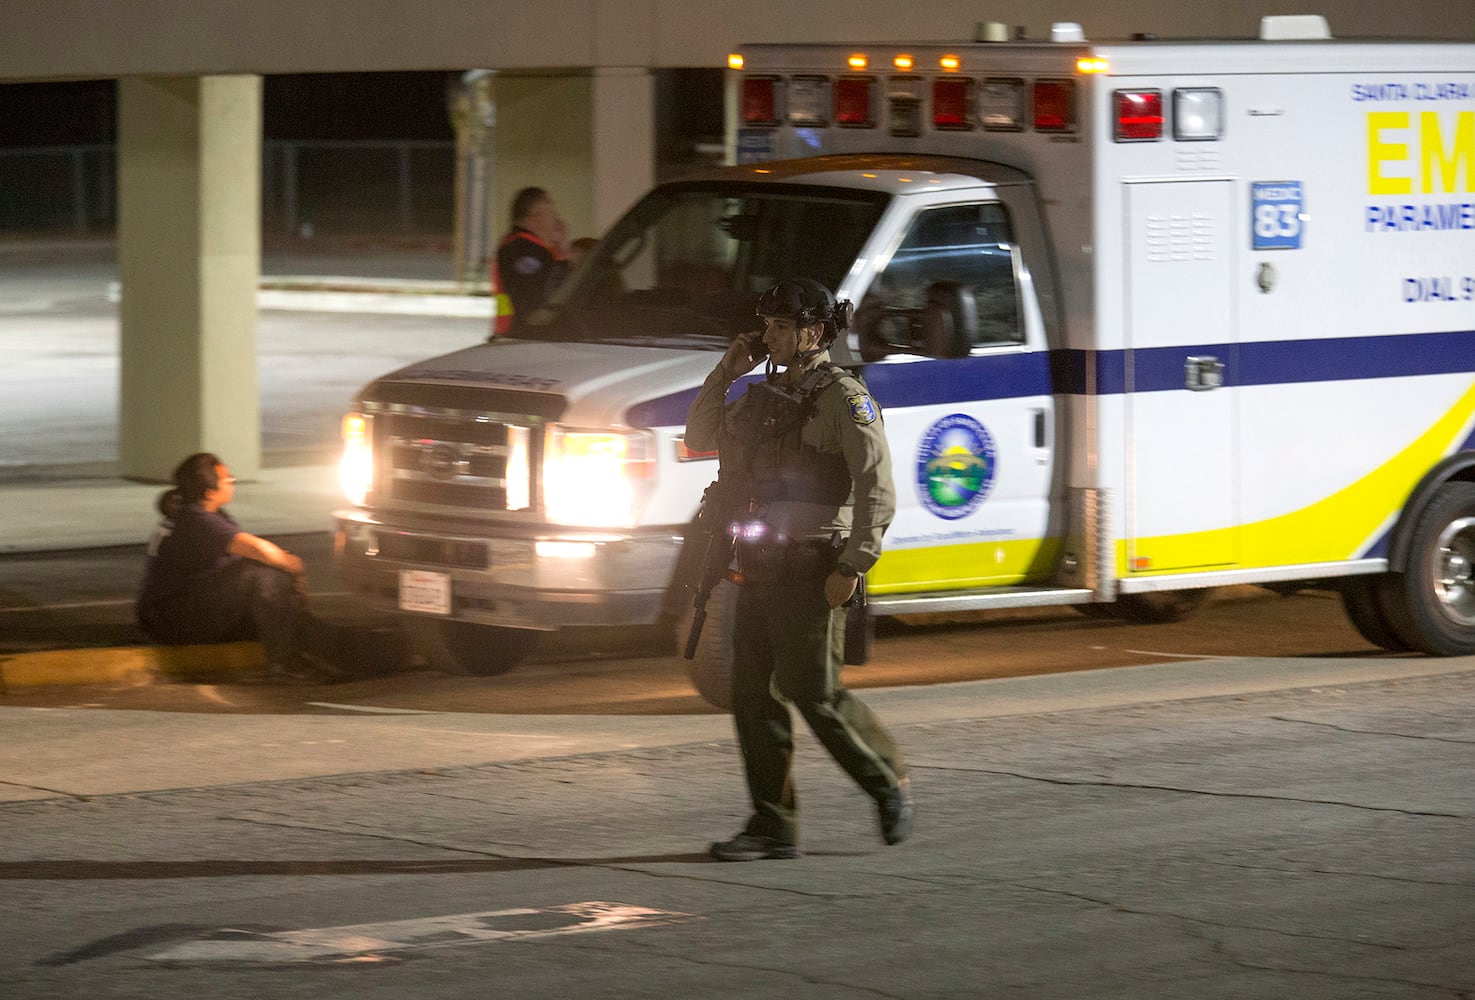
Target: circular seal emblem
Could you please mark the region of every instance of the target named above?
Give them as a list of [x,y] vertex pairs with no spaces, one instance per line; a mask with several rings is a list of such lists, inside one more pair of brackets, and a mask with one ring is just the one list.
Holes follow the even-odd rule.
[[996,472],[996,450],[992,437],[984,426],[967,414],[953,413],[934,422],[923,436],[919,448],[916,471],[918,493],[922,503],[933,515],[949,520],[956,520],[969,514],[985,500],[992,488]]

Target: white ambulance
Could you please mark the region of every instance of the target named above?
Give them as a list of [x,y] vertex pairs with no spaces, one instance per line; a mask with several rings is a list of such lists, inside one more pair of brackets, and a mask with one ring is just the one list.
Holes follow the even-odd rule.
[[[685,409],[733,334],[755,327],[755,296],[782,276],[813,276],[857,304],[856,321],[835,359],[859,370],[884,408],[899,509],[869,583],[874,614],[1067,604],[1145,619],[1180,616],[1212,586],[1336,580],[1357,629],[1379,646],[1438,654],[1475,653],[1475,44],[1331,40],[1321,18],[1268,18],[1256,40],[1089,42],[1075,25],[1057,25],[1051,40],[859,45],[755,45],[734,54],[731,112],[735,165],[657,187],[618,222],[548,305],[507,338],[413,365],[366,386],[345,423],[344,487],[355,506],[336,514],[340,568],[351,584],[401,610],[435,655],[474,673],[500,672],[524,655],[540,630],[679,620],[692,556],[681,540],[716,461],[683,445]],[[710,618],[698,688],[720,703],[725,622]]]

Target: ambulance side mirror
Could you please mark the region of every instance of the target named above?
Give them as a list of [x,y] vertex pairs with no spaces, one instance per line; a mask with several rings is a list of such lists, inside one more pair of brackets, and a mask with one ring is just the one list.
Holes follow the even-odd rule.
[[900,310],[883,305],[872,295],[855,312],[851,325],[855,329],[861,360],[867,363],[879,361],[894,352],[909,353],[912,349],[910,343],[912,322],[909,311]]
[[930,284],[921,317],[922,352],[929,356],[939,358],[957,358],[966,357],[977,340],[979,327],[977,303],[972,288],[960,282],[940,281]]

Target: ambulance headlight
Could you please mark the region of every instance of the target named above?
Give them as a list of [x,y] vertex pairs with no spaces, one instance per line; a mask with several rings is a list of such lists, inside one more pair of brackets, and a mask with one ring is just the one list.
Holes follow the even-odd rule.
[[1223,134],[1223,109],[1222,92],[1215,88],[1184,88],[1175,90],[1173,96],[1173,115],[1174,139],[1181,141],[1204,141],[1217,139]]
[[583,430],[554,425],[549,431],[543,469],[543,496],[547,520],[557,524],[592,527],[622,527],[635,525],[656,483],[655,445],[649,432],[630,430]]
[[339,479],[340,487],[350,503],[359,506],[364,504],[373,485],[374,467],[372,444],[372,417],[366,414],[350,413],[343,418],[341,427],[342,451],[339,466]]

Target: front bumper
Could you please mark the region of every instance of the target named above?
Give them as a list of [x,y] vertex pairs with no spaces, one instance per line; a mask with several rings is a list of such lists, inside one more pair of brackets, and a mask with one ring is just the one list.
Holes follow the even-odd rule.
[[489,625],[541,630],[578,626],[646,625],[658,622],[665,612],[681,544],[681,532],[667,528],[635,532],[599,532],[550,528],[524,532],[498,525],[397,517],[392,524],[360,509],[335,511],[335,560],[342,581],[355,592],[389,608],[399,608],[400,570],[427,570],[450,575],[452,618]]

